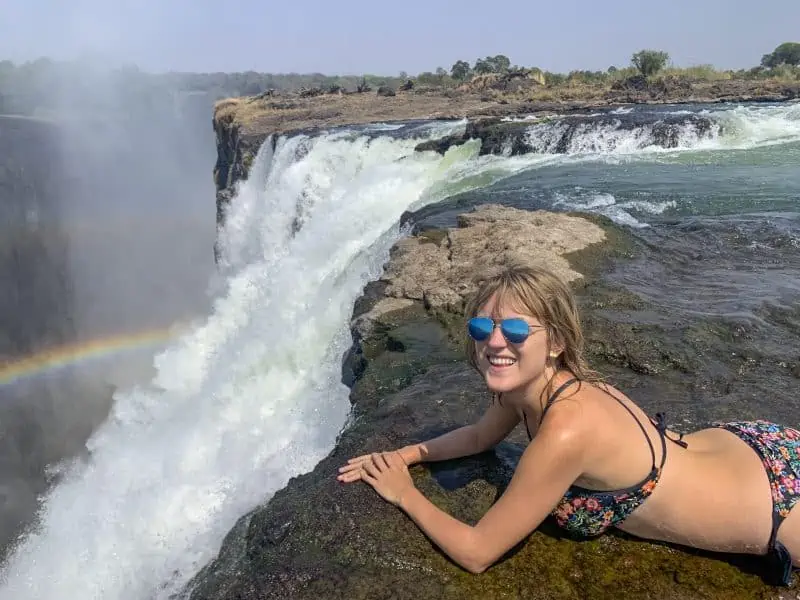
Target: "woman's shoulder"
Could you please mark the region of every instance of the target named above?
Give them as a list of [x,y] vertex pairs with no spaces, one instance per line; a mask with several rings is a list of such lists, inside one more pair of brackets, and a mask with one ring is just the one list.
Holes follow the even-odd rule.
[[598,402],[602,405],[606,405],[610,400],[636,406],[635,402],[616,386],[604,380],[590,380],[574,378],[574,382],[567,388],[563,395],[564,399],[571,397],[575,399],[594,402]]
[[594,380],[579,378],[569,373],[565,373],[558,376],[551,381],[548,387],[546,402],[547,408],[554,408],[559,405],[567,404],[571,400],[579,402],[606,402],[610,396],[621,401],[631,402],[629,398],[613,385],[603,380]]
[[549,406],[543,422],[547,420],[555,424],[561,424],[566,420],[571,420],[571,428],[589,434],[596,433],[601,423],[607,425],[619,421],[618,416],[619,404],[635,412],[640,412],[638,405],[616,387],[609,383],[601,380],[597,381],[575,379],[571,382],[568,378],[555,383],[553,389],[557,391],[560,386],[562,391],[553,399],[554,391],[548,400]]

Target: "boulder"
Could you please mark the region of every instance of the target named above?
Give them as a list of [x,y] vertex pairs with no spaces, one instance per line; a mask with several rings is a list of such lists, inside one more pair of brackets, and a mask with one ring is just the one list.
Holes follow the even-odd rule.
[[601,227],[585,219],[564,214],[544,211],[529,211],[498,205],[486,204],[458,217],[458,227],[447,230],[439,239],[424,236],[410,237],[397,243],[382,279],[388,284],[385,293],[392,297],[423,301],[426,308],[458,313],[463,310],[466,297],[475,291],[474,275],[487,272],[511,263],[542,264],[554,269],[565,281],[572,281],[582,276],[570,267],[565,255],[603,241],[606,235]]

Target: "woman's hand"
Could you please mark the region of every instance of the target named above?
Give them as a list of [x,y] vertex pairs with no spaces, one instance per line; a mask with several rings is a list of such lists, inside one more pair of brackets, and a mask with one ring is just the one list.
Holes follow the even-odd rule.
[[[347,483],[357,481],[362,479],[363,465],[366,461],[371,461],[373,454],[365,454],[348,460],[347,464],[340,468],[337,478],[339,481]],[[415,445],[404,447],[391,453],[398,455],[406,466],[410,466],[421,460],[419,448]]]
[[369,459],[365,460],[361,463],[361,479],[372,486],[381,497],[395,506],[399,505],[404,494],[415,487],[407,466],[398,451],[387,453],[372,454]]

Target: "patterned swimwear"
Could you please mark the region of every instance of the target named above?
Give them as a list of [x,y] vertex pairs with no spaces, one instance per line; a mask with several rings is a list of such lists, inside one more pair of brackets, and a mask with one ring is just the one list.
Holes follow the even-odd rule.
[[[644,426],[634,412],[621,400],[606,390],[603,390],[629,412],[639,426],[647,441],[653,462],[650,471],[642,481],[629,487],[617,490],[600,491],[587,489],[576,485],[570,487],[553,510],[552,514],[559,526],[573,534],[584,536],[593,536],[600,535],[613,525],[621,523],[653,493],[667,458],[667,446],[664,439],[668,439],[686,448],[686,442],[667,438],[663,412],[657,414],[653,422],[661,440],[661,464],[656,466],[656,452]],[[573,378],[562,384],[548,399],[542,412],[542,419],[552,405],[565,389],[578,380]],[[528,439],[532,439],[527,418],[523,410]]]
[[778,529],[793,507],[800,499],[800,431],[764,420],[713,423],[712,426],[722,428],[735,434],[752,448],[759,456],[765,468],[770,484],[773,505],[771,534],[768,545],[768,558],[773,561],[779,584],[790,585],[793,569],[791,555],[782,543],[777,540]]
[[[754,421],[716,422],[709,425],[730,431],[750,446],[762,460],[770,483],[773,505],[771,534],[768,545],[767,559],[770,563],[778,585],[790,585],[793,571],[792,558],[785,546],[777,540],[778,529],[793,507],[800,499],[800,431],[763,420]],[[571,533],[589,537],[602,534],[611,526],[619,525],[650,496],[658,483],[666,458],[666,438],[686,449],[687,445],[682,439],[683,433],[677,441],[667,436],[664,414],[659,413],[651,420],[661,438],[662,454],[661,462],[657,466],[654,447],[642,423],[625,403],[616,396],[604,390],[631,414],[646,437],[653,461],[651,471],[641,482],[624,489],[604,491],[592,490],[572,485],[551,512],[559,526]],[[561,385],[547,401],[541,418],[561,393],[577,380],[573,378]],[[523,415],[529,439],[532,439],[524,410]]]

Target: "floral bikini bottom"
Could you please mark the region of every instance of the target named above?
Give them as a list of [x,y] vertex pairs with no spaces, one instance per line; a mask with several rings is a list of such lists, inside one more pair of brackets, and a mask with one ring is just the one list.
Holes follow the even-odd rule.
[[792,576],[792,558],[785,546],[777,540],[778,529],[793,507],[800,499],[800,431],[764,420],[715,423],[711,426],[725,429],[736,435],[750,446],[759,455],[765,468],[770,484],[773,504],[772,529],[768,547],[770,557],[774,562],[778,584],[790,585]]

